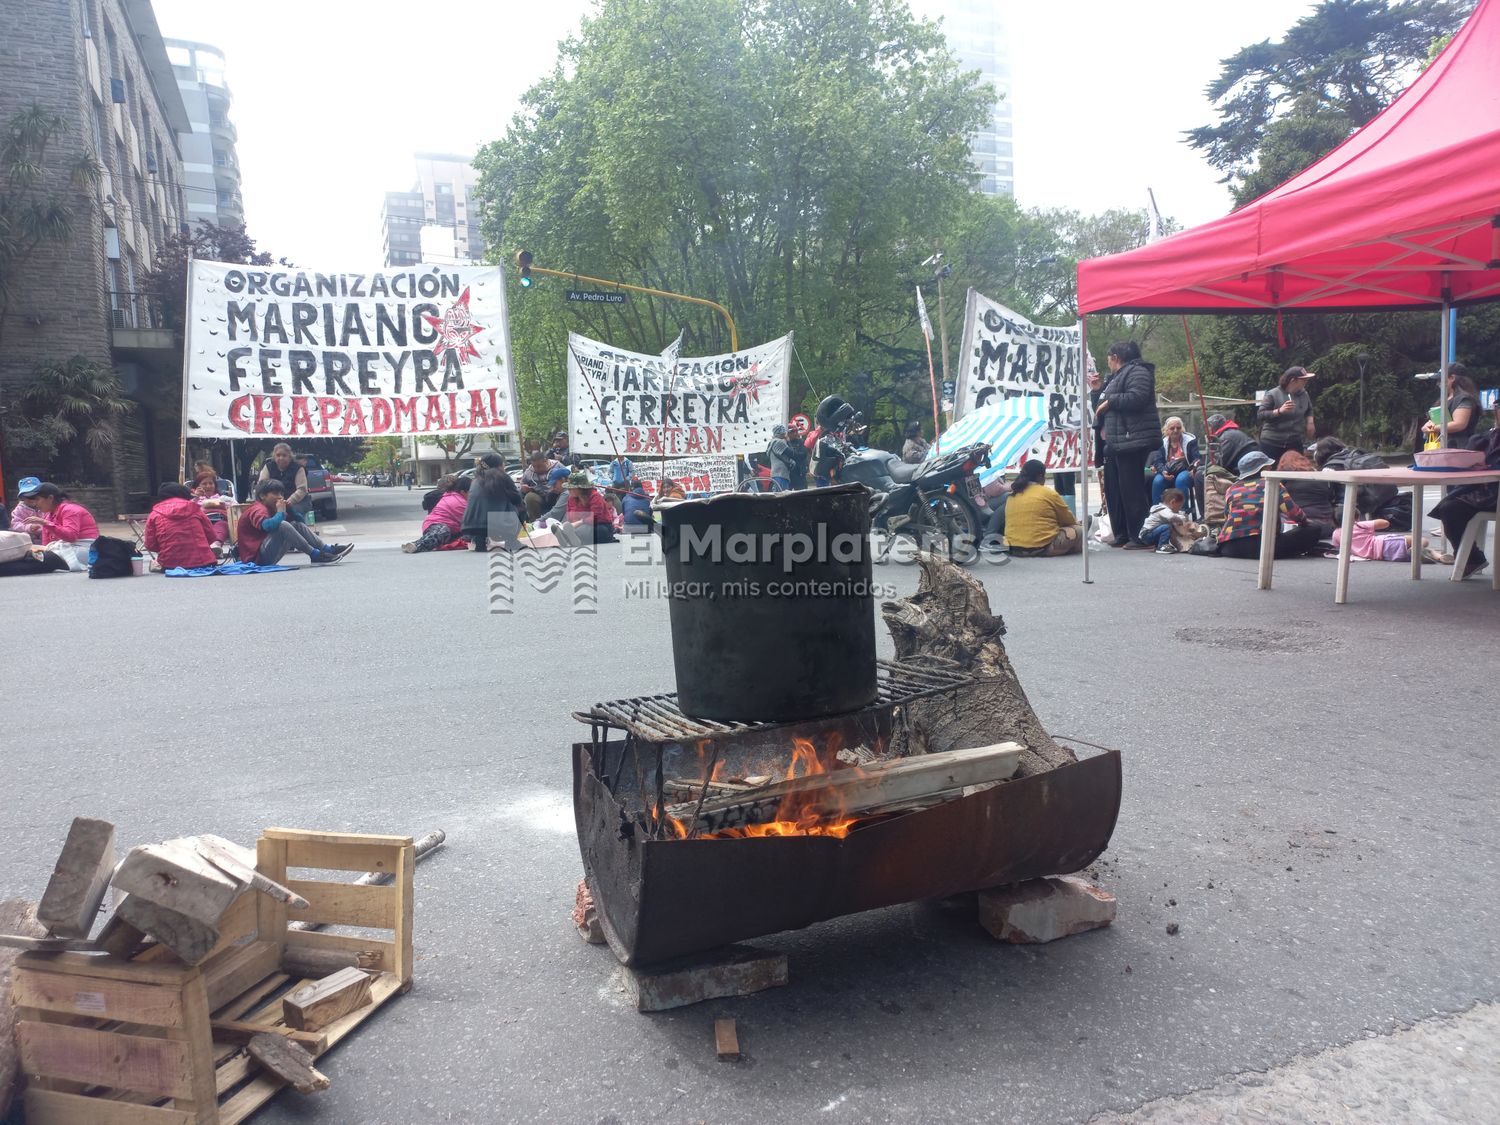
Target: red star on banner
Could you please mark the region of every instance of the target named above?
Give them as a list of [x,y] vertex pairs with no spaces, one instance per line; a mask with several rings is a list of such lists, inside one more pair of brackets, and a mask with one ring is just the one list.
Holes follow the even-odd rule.
[[731,399],[743,395],[752,402],[758,405],[760,390],[770,384],[771,379],[760,377],[758,369],[759,365],[755,362],[744,375],[735,377],[729,395]]
[[448,350],[456,351],[461,363],[467,363],[470,357],[479,358],[480,354],[472,343],[472,337],[483,331],[483,326],[473,323],[469,307],[470,291],[466,286],[459,298],[449,306],[441,318],[423,313],[422,318],[438,332],[433,352],[436,356]]

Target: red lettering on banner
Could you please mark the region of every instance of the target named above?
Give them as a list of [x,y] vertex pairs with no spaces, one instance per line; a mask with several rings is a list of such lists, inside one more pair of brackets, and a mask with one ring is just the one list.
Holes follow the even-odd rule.
[[478,428],[488,428],[490,424],[490,417],[485,405],[484,396],[480,391],[474,390],[470,392],[469,415],[468,422],[471,427]]
[[507,419],[498,402],[497,388],[489,388],[487,392],[490,406],[489,415],[494,426],[502,426],[506,424]]
[[423,428],[425,433],[446,427],[446,421],[442,408],[442,399],[437,395],[427,395],[426,400],[426,409]]
[[347,435],[354,431],[362,435],[367,433],[366,421],[363,404],[360,399],[354,398],[346,400],[343,423],[339,436]]
[[235,428],[248,433],[251,425],[245,415],[250,403],[251,396],[244,395],[235,399],[231,404],[229,412],[229,421]]
[[627,427],[625,430],[625,447],[623,451],[628,454],[636,453],[640,453],[643,448],[640,438],[640,431],[634,427]]
[[284,433],[282,428],[279,396],[252,396],[254,407],[254,420],[252,432],[280,435]]
[[291,402],[291,417],[289,433],[293,435],[301,433],[312,434],[314,430],[309,401],[302,397],[292,397]]
[[319,403],[319,427],[317,432],[324,435],[328,434],[332,423],[339,417],[342,412],[340,400],[333,398],[320,398]]
[[371,400],[371,432],[377,434],[384,434],[390,430],[392,423],[392,412],[391,403],[387,400],[382,398]]
[[[416,400],[411,398],[397,399],[392,401],[393,415],[393,428],[396,433],[407,433],[416,432]],[[403,428],[403,417],[405,424]]]

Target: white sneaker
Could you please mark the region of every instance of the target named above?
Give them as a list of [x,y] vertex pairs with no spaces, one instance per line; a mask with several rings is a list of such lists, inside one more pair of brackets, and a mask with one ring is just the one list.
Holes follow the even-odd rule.
[[401,548],[402,552],[407,554],[416,553],[417,549],[417,545],[415,541],[404,543]]
[[1155,553],[1162,554],[1172,554],[1179,553],[1179,548],[1169,542],[1161,545],[1156,548]]

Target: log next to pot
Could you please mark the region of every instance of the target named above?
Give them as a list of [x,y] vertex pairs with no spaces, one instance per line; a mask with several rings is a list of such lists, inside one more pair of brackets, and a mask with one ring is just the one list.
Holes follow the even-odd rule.
[[874,605],[869,538],[868,491],[861,485],[775,494],[733,494],[680,504],[662,513],[662,538],[671,595],[670,612],[679,706],[687,716],[727,721],[796,721],[855,711],[877,699]]

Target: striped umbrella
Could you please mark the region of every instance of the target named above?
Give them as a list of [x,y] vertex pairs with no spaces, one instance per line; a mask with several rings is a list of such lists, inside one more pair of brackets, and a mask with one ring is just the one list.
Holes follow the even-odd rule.
[[953,451],[974,443],[983,442],[990,445],[991,468],[979,470],[980,483],[988,483],[1034,443],[1047,427],[1045,400],[1036,395],[1002,401],[970,411],[946,430],[928,451],[927,458]]

